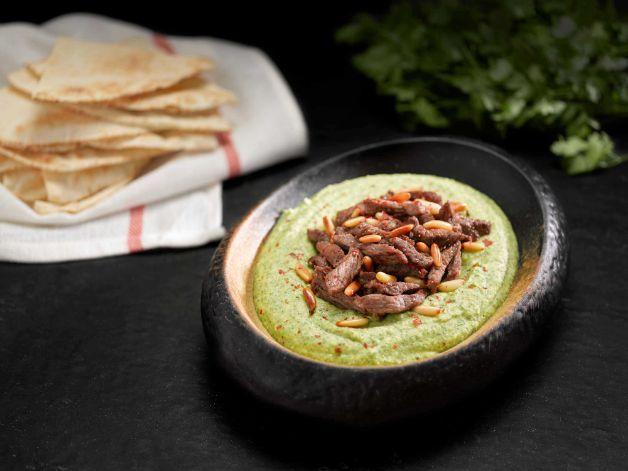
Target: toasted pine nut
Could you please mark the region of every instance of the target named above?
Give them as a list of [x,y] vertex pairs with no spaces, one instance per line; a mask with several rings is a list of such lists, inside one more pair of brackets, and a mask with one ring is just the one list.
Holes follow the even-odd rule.
[[437,307],[422,305],[417,305],[419,306],[415,306],[412,310],[417,313],[425,316],[429,316],[431,317],[436,316],[441,313],[441,309]]
[[444,221],[438,220],[432,220],[424,223],[423,226],[427,229],[440,229],[444,230],[451,231],[453,230],[453,226],[449,223]]
[[358,207],[356,207],[353,211],[351,215],[352,219],[353,218],[361,215],[361,209]]
[[341,327],[350,327],[354,328],[367,326],[369,322],[369,318],[358,318],[356,319],[349,319],[343,320],[336,322],[336,326]]
[[402,203],[409,200],[411,198],[411,194],[408,192],[400,192],[391,196],[390,199],[397,202]]
[[303,290],[303,294],[304,298],[309,310],[311,316],[316,308],[316,299],[313,293],[310,288],[304,286]]
[[334,225],[330,218],[328,216],[324,216],[323,219],[323,224],[325,233],[331,238],[333,234],[335,229]]
[[438,290],[442,292],[450,292],[454,291],[464,284],[465,280],[463,279],[455,279],[453,280],[447,281],[440,283],[437,287]]
[[372,271],[373,267],[373,261],[371,257],[369,256],[364,256],[362,260],[362,262],[363,266],[366,271]]
[[306,268],[302,265],[301,264],[297,264],[295,268],[295,272],[299,277],[300,278],[307,283],[309,283],[312,281],[313,277],[312,273]]
[[416,243],[416,246],[419,251],[424,253],[428,253],[430,252],[430,248],[424,242],[420,242],[420,241]]
[[361,286],[359,282],[357,281],[353,281],[345,288],[344,293],[344,294],[348,296],[352,296],[359,290]]
[[413,230],[414,226],[413,224],[408,224],[396,228],[388,232],[387,235],[389,237],[396,237],[398,236],[407,234]]
[[450,201],[452,208],[455,212],[461,212],[467,210],[468,207],[466,203],[458,202],[454,201]]
[[430,248],[430,252],[432,257],[434,266],[437,267],[441,267],[442,263],[441,254],[440,250],[437,244],[436,243],[432,243]]
[[358,216],[347,220],[343,223],[344,228],[345,227],[350,228],[354,227],[363,222],[367,219],[363,216]]
[[396,282],[398,280],[397,279],[394,275],[390,275],[380,271],[376,273],[376,279],[381,282],[384,283]]
[[388,218],[386,213],[382,211],[380,211],[376,213],[375,216],[376,219],[379,220],[387,219]]
[[441,207],[442,206],[438,204],[427,200],[421,199],[417,199],[417,201],[419,201],[428,208],[428,209],[432,215],[437,215],[440,211]]
[[412,276],[407,276],[404,278],[404,282],[409,283],[420,285],[422,287],[426,286],[425,285],[425,283],[422,279]]
[[366,222],[369,224],[374,225],[376,225],[380,222],[376,219],[371,217],[367,217],[365,221]]
[[479,252],[483,251],[485,249],[485,245],[483,243],[477,242],[464,242],[462,245],[463,250],[466,252],[473,252],[471,253]]
[[370,235],[366,235],[359,238],[359,242],[367,244],[368,243],[376,243],[380,241],[381,241],[382,237],[381,235],[375,234],[368,234]]

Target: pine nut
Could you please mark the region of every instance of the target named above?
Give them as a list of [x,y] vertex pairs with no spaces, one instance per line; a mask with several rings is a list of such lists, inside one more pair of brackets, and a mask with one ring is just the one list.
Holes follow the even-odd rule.
[[310,288],[304,286],[303,290],[303,294],[304,298],[309,310],[310,314],[311,315],[312,315],[316,307],[316,299],[313,293]]
[[373,261],[371,257],[369,256],[364,256],[362,260],[362,264],[365,270],[368,271],[372,271],[373,267]]
[[351,215],[352,219],[353,218],[361,215],[361,209],[358,207],[356,207],[353,211]]
[[424,288],[425,284],[424,280],[421,279],[413,276],[407,276],[404,278],[404,282],[409,283],[416,284]]
[[432,220],[424,223],[423,226],[427,229],[440,229],[449,231],[453,231],[453,226],[449,223],[444,221],[438,220]]
[[442,310],[440,308],[431,306],[419,305],[420,306],[415,306],[412,310],[417,313],[425,316],[429,316],[431,317],[436,316],[441,313]]
[[359,282],[357,281],[353,281],[345,288],[344,293],[344,294],[348,296],[352,296],[359,290],[361,286]]
[[346,220],[343,224],[344,227],[351,228],[356,226],[365,221],[366,218],[363,216],[359,216]]
[[474,253],[483,251],[485,249],[485,245],[483,243],[477,242],[463,242],[462,247],[465,252],[469,252]]
[[380,211],[376,213],[375,216],[376,219],[382,221],[380,220],[388,219],[388,215],[384,212],[382,211]]
[[468,207],[466,203],[451,201],[450,202],[452,209],[456,212],[462,212],[468,209]]
[[358,318],[356,319],[349,319],[343,320],[336,322],[336,326],[341,327],[349,327],[354,328],[367,326],[369,322],[369,318]]
[[371,235],[366,235],[359,238],[359,242],[367,244],[370,243],[375,243],[380,242],[382,238],[381,235],[375,234],[369,234]]
[[396,237],[398,236],[407,234],[413,230],[414,226],[413,224],[407,224],[394,229],[393,230],[388,232],[387,235],[389,237]]
[[438,204],[424,199],[417,199],[417,201],[419,201],[425,206],[426,206],[430,213],[435,216],[436,215],[440,212],[441,207],[442,206]]
[[399,203],[402,203],[409,200],[411,198],[411,194],[408,192],[400,192],[391,196],[390,199]]
[[439,267],[441,267],[442,263],[441,254],[440,250],[437,244],[432,242],[431,246],[430,251],[433,261],[433,265],[438,268]]
[[323,224],[325,233],[331,238],[334,232],[335,228],[333,223],[329,217],[324,215],[323,220]]
[[365,221],[366,222],[369,224],[374,225],[376,225],[380,222],[376,219],[371,217],[367,217]]
[[381,282],[383,283],[387,283],[396,282],[397,280],[396,276],[390,275],[380,271],[376,273],[376,279]]
[[424,242],[420,242],[420,241],[416,243],[416,246],[419,251],[424,253],[428,253],[430,252],[430,248]]
[[463,279],[456,279],[452,280],[443,282],[438,285],[437,289],[442,292],[450,292],[454,291],[464,284],[465,280]]
[[309,283],[312,281],[313,277],[312,273],[306,268],[302,265],[301,264],[297,264],[295,268],[295,272],[299,277],[300,278],[307,283]]

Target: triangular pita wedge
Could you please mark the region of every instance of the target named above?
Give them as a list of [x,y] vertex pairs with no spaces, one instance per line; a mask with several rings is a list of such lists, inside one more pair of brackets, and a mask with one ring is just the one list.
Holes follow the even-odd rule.
[[72,105],[71,109],[91,116],[100,118],[117,124],[134,127],[141,127],[153,131],[177,130],[181,131],[204,132],[225,132],[231,130],[231,126],[226,119],[215,113],[184,115],[173,115],[155,112],[132,112],[106,107],[90,105]]
[[170,150],[156,149],[128,149],[124,150],[116,149],[97,149],[85,147],[74,150],[64,154],[59,154],[19,151],[0,147],[0,155],[8,158],[28,167],[57,172],[74,172],[99,167],[123,164],[128,162],[145,160],[171,152]]
[[77,144],[97,140],[134,136],[147,132],[140,128],[124,126],[93,117],[88,117],[57,105],[32,101],[20,93],[8,88],[1,88],[0,93],[0,145],[18,148],[35,148],[39,146],[62,144]]
[[[200,77],[192,77],[170,88],[163,90],[135,97],[125,98],[107,102],[107,106],[130,111],[157,111],[167,113],[193,113],[210,111],[229,103],[234,103],[236,99],[233,93],[215,84],[206,81]],[[13,87],[26,94],[31,95],[35,92],[38,82],[38,78],[29,68],[23,68],[10,73],[7,78],[9,82]]]
[[23,68],[12,72],[7,75],[7,79],[12,86],[19,91],[29,96],[31,96],[34,92],[38,82],[38,78],[27,68]]
[[216,149],[219,145],[218,139],[212,134],[174,131],[171,131],[158,134],[149,134],[121,140],[116,140],[102,141],[94,143],[92,147],[102,149],[131,149],[131,148],[175,150],[190,151],[208,151]]
[[18,168],[4,173],[0,176],[0,183],[19,198],[27,202],[32,202],[36,200],[45,199],[47,194],[41,170],[26,168]]
[[107,104],[117,108],[132,111],[156,111],[168,113],[193,113],[210,111],[228,103],[232,103],[236,101],[233,93],[215,84],[206,81],[200,77],[193,77],[165,90],[131,98],[117,100]]
[[73,213],[77,213],[85,209],[94,205],[123,187],[133,179],[129,178],[128,180],[115,183],[101,190],[96,193],[81,200],[63,204],[57,204],[46,201],[35,201],[32,208],[38,213],[44,215],[62,212]]
[[56,43],[51,54],[46,60],[41,71],[40,79],[33,95],[35,99],[73,103],[86,103],[112,101],[118,98],[150,92],[168,87],[210,68],[212,63],[205,59],[168,54],[160,51],[134,45],[115,43],[109,44],[80,41],[68,38],[59,38]]
[[145,162],[141,161],[134,161],[118,165],[94,168],[78,172],[55,172],[43,171],[42,174],[46,189],[48,201],[55,203],[63,204],[80,200],[89,196],[105,188],[118,183],[130,181],[139,171],[144,166]]
[[24,165],[14,160],[6,158],[7,157],[0,156],[0,174],[12,170],[25,167]]

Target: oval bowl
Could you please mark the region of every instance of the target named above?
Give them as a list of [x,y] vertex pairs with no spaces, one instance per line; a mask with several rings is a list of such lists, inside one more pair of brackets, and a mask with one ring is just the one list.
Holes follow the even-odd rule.
[[[557,302],[566,274],[568,251],[564,216],[553,193],[545,181],[526,164],[494,147],[472,140],[444,137],[424,137],[398,140],[363,147],[331,159],[299,175],[277,190],[251,210],[220,244],[212,260],[210,270],[204,282],[201,308],[204,331],[214,359],[243,386],[255,395],[276,405],[311,416],[351,424],[376,424],[438,409],[487,384],[531,344]],[[398,366],[349,367],[316,361],[292,352],[279,344],[262,327],[252,306],[248,278],[257,250],[282,210],[295,206],[327,185],[368,174],[405,172],[431,174],[452,178],[470,185],[494,199],[510,219],[519,243],[520,258],[514,282],[506,300],[493,316],[476,332],[463,342],[432,358]]]

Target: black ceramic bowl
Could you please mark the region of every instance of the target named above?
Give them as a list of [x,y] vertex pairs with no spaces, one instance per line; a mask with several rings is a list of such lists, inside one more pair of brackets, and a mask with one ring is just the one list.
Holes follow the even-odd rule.
[[[500,150],[475,141],[455,138],[426,137],[400,140],[364,147],[329,160],[295,178],[266,198],[237,225],[218,247],[203,287],[202,312],[204,330],[214,358],[243,386],[257,396],[274,404],[312,416],[353,424],[376,424],[412,414],[435,410],[488,383],[529,346],[555,305],[565,277],[568,252],[564,218],[554,195],[544,180],[531,168]],[[257,250],[281,211],[295,206],[327,185],[363,175],[401,172],[432,174],[453,178],[470,185],[494,199],[509,217],[517,237],[521,253],[517,273],[510,293],[502,306],[482,328],[462,343],[432,358],[399,366],[355,367],[339,366],[309,359],[280,346],[262,327],[251,304],[248,277]]]

